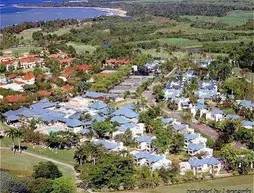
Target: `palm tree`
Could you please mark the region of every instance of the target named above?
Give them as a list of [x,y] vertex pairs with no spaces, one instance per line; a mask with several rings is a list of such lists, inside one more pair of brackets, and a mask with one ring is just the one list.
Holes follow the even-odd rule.
[[15,149],[15,144],[14,140],[17,136],[16,133],[16,129],[14,128],[10,128],[7,132],[7,136],[12,140],[12,145],[13,149],[12,149],[14,153]]
[[23,131],[21,129],[17,129],[16,132],[16,136],[18,139],[19,152],[21,153],[21,142],[20,141],[23,136]]
[[80,165],[82,165],[84,162],[85,158],[84,147],[82,146],[77,147],[77,150],[75,151],[74,158],[78,163]]

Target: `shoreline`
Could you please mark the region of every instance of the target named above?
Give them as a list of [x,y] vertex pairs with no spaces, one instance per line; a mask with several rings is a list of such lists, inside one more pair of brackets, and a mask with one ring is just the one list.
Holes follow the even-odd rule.
[[63,8],[72,9],[70,8],[79,9],[94,9],[104,11],[110,14],[113,13],[113,15],[117,15],[118,16],[123,17],[127,16],[127,11],[123,10],[119,8],[109,8],[93,7],[74,7],[68,6],[64,7],[64,6],[59,7],[49,6],[42,7],[38,6],[23,6],[16,4],[14,4],[13,7],[18,8],[25,8],[38,9],[42,8],[42,9],[46,8],[44,9],[53,8]]

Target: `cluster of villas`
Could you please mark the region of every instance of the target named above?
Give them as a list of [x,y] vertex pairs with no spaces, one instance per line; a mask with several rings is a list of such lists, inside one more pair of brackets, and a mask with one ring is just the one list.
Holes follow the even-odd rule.
[[24,92],[24,86],[27,85],[32,85],[34,84],[36,79],[41,78],[39,77],[40,76],[36,77],[33,72],[27,72],[25,75],[21,76],[17,76],[13,74],[12,74],[7,77],[1,77],[0,80],[0,87],[5,89],[9,89],[20,92]]
[[[139,113],[136,111],[134,106],[130,104],[125,105],[118,109],[114,109],[108,106],[104,101],[106,98],[111,97],[111,95],[102,93],[92,92],[87,92],[86,94],[72,98],[67,102],[50,102],[47,98],[43,99],[38,102],[33,104],[28,107],[23,107],[17,110],[4,112],[6,122],[9,126],[17,128],[29,124],[32,119],[37,120],[36,131],[40,132],[47,135],[51,132],[62,131],[71,131],[75,133],[79,133],[84,136],[81,140],[81,142],[88,140],[87,136],[90,132],[94,132],[92,128],[95,121],[100,122],[107,120],[118,123],[116,130],[106,139],[93,138],[92,141],[95,144],[101,144],[109,151],[120,151],[127,150],[123,143],[117,140],[117,136],[120,134],[124,134],[128,129],[132,132],[132,136],[138,144],[136,149],[130,152],[133,156],[138,165],[147,165],[152,171],[163,167],[167,168],[171,167],[172,162],[166,156],[168,152],[164,154],[158,154],[152,144],[152,142],[155,138],[155,136],[149,136],[145,134],[145,125],[138,122]],[[188,125],[182,124],[171,118],[165,118],[161,119],[165,126],[171,124],[176,131],[183,134],[185,138],[185,148],[189,155],[194,156],[200,154],[204,155],[204,159],[210,158],[209,166],[206,167],[214,169],[216,164],[219,172],[220,161],[215,162],[216,159],[212,157],[213,153],[212,149],[206,147],[206,138],[204,138],[199,134],[195,133],[193,129],[189,128]],[[197,167],[192,164],[192,158],[187,162],[181,162],[180,165],[185,164],[185,168],[181,168],[181,173],[191,170],[198,174],[200,165]],[[89,115],[88,118],[82,119],[80,118],[85,115]],[[204,167],[204,171],[206,170],[205,166],[201,166]]]
[[[112,123],[116,122],[118,123],[117,130],[112,133],[111,139],[93,139],[92,141],[96,144],[101,144],[109,151],[121,151],[127,148],[120,141],[115,140],[117,135],[125,133],[129,128],[138,143],[139,147],[135,153],[133,153],[136,161],[141,165],[147,164],[153,169],[159,168],[165,165],[169,168],[171,162],[164,156],[153,153],[142,154],[142,152],[148,150],[144,144],[142,138],[147,138],[144,134],[144,123],[138,123],[138,119],[139,113],[135,110],[134,106],[129,104],[117,109],[113,109],[107,105],[104,101],[107,97],[111,97],[111,95],[102,93],[92,92],[87,92],[86,94],[72,98],[67,102],[50,102],[47,98],[43,99],[38,102],[33,104],[28,107],[23,107],[17,110],[11,110],[4,113],[6,120],[6,122],[9,126],[17,128],[29,124],[32,119],[37,120],[36,131],[47,135],[51,132],[62,131],[70,131],[81,134],[85,137],[81,141],[89,140],[86,136],[91,132],[93,132],[92,128],[95,121],[100,122],[109,119]],[[83,115],[88,115],[89,118],[85,120],[79,118]],[[136,154],[140,156],[137,159]]]
[[198,84],[198,89],[193,93],[198,97],[197,104],[192,104],[189,98],[183,97],[184,93],[184,87],[190,83],[192,79],[197,77],[194,70],[189,70],[181,75],[177,75],[175,79],[167,83],[164,89],[164,95],[166,100],[170,100],[177,104],[177,110],[188,110],[195,116],[199,112],[200,117],[205,116],[206,120],[221,121],[225,119],[241,120],[242,126],[243,127],[251,130],[254,126],[254,122],[247,120],[242,120],[241,116],[230,114],[226,114],[221,110],[217,108],[211,108],[205,104],[205,100],[211,100],[218,97],[221,99],[221,103],[227,99],[233,100],[239,109],[244,108],[253,111],[254,104],[252,101],[244,100],[234,100],[234,95],[225,96],[218,91],[218,83],[216,80],[204,81],[200,81]]
[[60,64],[63,65],[70,65],[71,63],[75,58],[70,58],[67,53],[61,52],[54,54],[49,55],[48,53],[41,52],[41,54],[37,55],[26,53],[22,56],[17,57],[10,55],[12,54],[5,55],[0,57],[0,64],[5,66],[7,71],[9,71],[11,67],[15,70],[24,69],[31,69],[37,67],[35,66],[39,66],[42,67],[45,63],[45,57],[47,54],[47,57],[52,59],[59,60]]

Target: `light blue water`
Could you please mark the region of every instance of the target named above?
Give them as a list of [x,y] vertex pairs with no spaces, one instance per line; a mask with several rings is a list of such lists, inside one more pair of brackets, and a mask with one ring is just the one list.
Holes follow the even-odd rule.
[[49,128],[48,133],[52,133],[50,132],[54,133],[58,131],[57,130],[53,128],[51,129],[50,130]]
[[[69,19],[67,18],[79,19],[81,20],[87,18],[91,18],[107,14],[107,12],[91,8],[17,8],[12,5],[23,3],[21,4],[27,3],[36,4],[43,3],[43,0],[0,0],[0,4],[2,4],[0,7],[0,28],[4,28],[3,27],[21,23],[27,21],[25,22],[34,21],[46,21],[60,19]],[[56,2],[61,0],[53,0],[53,2]]]

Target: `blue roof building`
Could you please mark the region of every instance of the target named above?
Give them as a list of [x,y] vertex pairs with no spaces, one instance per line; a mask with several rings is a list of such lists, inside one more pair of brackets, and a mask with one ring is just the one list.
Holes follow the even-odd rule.
[[185,140],[189,141],[195,139],[199,137],[199,135],[194,133],[187,133],[189,134],[184,134],[184,136]]
[[124,132],[128,129],[129,129],[133,128],[137,125],[133,123],[127,123],[125,124],[124,124],[120,126],[117,127],[118,131]]
[[100,101],[96,101],[96,102],[89,105],[89,109],[90,108],[97,110],[103,109],[107,107],[107,104],[103,103],[105,102]]
[[135,159],[139,160],[140,159],[146,159],[149,164],[151,164],[159,161],[163,159],[164,157],[160,155],[154,155],[149,153],[145,151],[140,151],[142,152],[139,152],[135,154],[134,155]]
[[108,150],[114,150],[114,149],[119,147],[120,146],[122,145],[120,143],[112,142],[104,139],[102,140],[96,140],[92,142],[96,145],[101,145]]
[[169,124],[173,122],[175,120],[172,118],[162,118],[161,121],[165,124]]
[[91,98],[95,99],[104,97],[104,93],[94,92],[90,91],[92,92],[88,92],[85,94],[81,96],[84,98]]
[[149,136],[140,136],[136,138],[136,141],[139,143],[146,142],[147,144],[151,144],[154,138],[155,137]]
[[132,121],[122,116],[115,116],[113,117],[112,117],[110,121],[112,122],[116,122],[120,124],[124,124],[129,123]]

